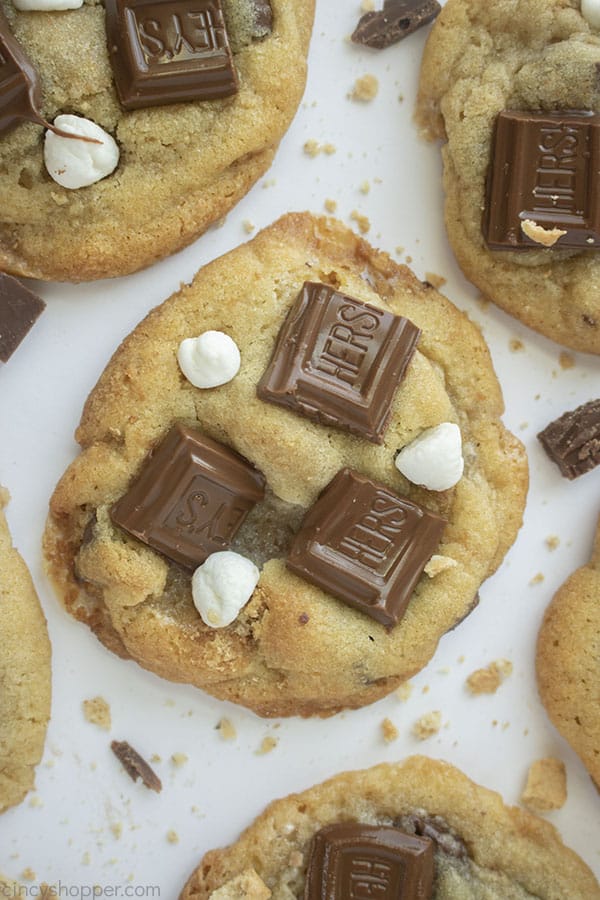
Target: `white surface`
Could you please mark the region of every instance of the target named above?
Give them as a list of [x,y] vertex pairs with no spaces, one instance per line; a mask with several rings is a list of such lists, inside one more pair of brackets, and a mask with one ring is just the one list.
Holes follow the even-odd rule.
[[[30,866],[38,881],[61,882],[63,896],[87,896],[95,884],[111,895],[144,896],[144,886],[159,886],[161,898],[174,899],[205,850],[232,841],[270,799],[305,788],[343,769],[358,768],[418,752],[452,761],[475,780],[500,791],[507,802],[517,803],[530,762],[550,754],[567,762],[569,799],[561,812],[547,816],[600,875],[600,800],[579,760],[551,726],[539,701],[534,680],[534,644],[540,620],[553,593],[569,573],[588,558],[599,504],[600,468],[569,484],[546,458],[534,435],[552,419],[599,394],[600,359],[572,354],[576,366],[564,371],[559,364],[560,347],[537,336],[491,306],[482,310],[452,259],[443,230],[439,148],[420,143],[411,120],[424,31],[381,53],[353,47],[345,41],[359,16],[359,2],[320,0],[314,34],[306,97],[269,173],[227,219],[184,252],[133,277],[80,286],[49,284],[39,287],[49,307],[0,375],[0,479],[13,494],[7,513],[15,541],[32,570],[48,620],[53,646],[53,715],[35,793],[0,819],[0,868],[17,879]],[[484,328],[505,393],[507,423],[528,446],[532,486],[522,533],[498,574],[481,588],[481,606],[458,628],[443,638],[433,661],[414,681],[412,697],[403,704],[394,694],[371,707],[327,720],[263,721],[244,709],[222,703],[190,687],[171,684],[111,655],[87,629],[62,612],[41,571],[40,542],[49,494],[77,449],[72,437],[85,399],[114,349],[135,324],[205,263],[248,238],[243,222],[262,227],[289,209],[322,211],[325,197],[337,200],[339,217],[348,222],[354,209],[370,217],[370,241],[392,253],[401,244],[420,278],[430,271],[447,277],[444,292]],[[165,784],[160,796],[129,780],[108,748],[112,738],[127,740],[148,758],[159,753],[163,761],[154,766]],[[494,696],[469,697],[463,683],[471,671],[503,656],[514,663],[514,672]],[[110,735],[84,720],[80,703],[99,694],[107,698],[114,723]],[[438,735],[422,743],[410,735],[414,720],[430,710],[441,710],[444,724]],[[356,78],[370,72],[379,78],[379,95],[363,105],[346,98]],[[336,154],[308,158],[301,149],[308,138],[335,145]],[[227,715],[237,730],[237,740],[226,743],[214,728]],[[401,737],[385,745],[379,726],[386,716],[396,724]],[[255,753],[267,734],[279,742],[268,756]],[[179,769],[169,761],[172,753],[187,753],[189,761]],[[560,537],[560,546],[551,553],[544,543],[550,534]],[[122,836],[116,840],[109,825],[122,822]],[[166,840],[170,828],[180,836],[177,845]],[[510,350],[514,338],[522,342],[522,350]],[[367,195],[359,189],[366,180],[372,185]],[[538,572],[545,576],[539,584],[529,583]]]

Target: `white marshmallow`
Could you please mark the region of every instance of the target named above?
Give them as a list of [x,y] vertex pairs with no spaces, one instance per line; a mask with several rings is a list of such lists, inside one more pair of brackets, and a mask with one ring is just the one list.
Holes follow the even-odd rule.
[[600,28],[600,0],[581,0],[581,13],[591,26],[596,28]]
[[442,491],[453,487],[462,477],[464,466],[460,428],[455,424],[446,422],[424,431],[414,440],[400,451],[395,460],[396,467],[409,481],[435,491]]
[[224,627],[232,623],[249,600],[259,580],[259,570],[250,560],[232,551],[222,551],[211,554],[201,566],[196,569],[192,577],[192,594],[194,604],[205,624],[214,628]]
[[13,0],[13,4],[18,10],[25,11],[59,11],[80,8],[83,4],[83,0]]
[[241,359],[238,347],[234,340],[228,335],[219,331],[209,330],[195,338],[188,338],[182,341],[179,347],[177,356],[180,367],[186,378],[197,388],[210,388],[222,385],[233,379],[240,369]]
[[66,114],[57,116],[53,124],[62,131],[75,135],[92,138],[100,143],[67,138],[57,135],[50,131],[46,131],[44,147],[44,161],[49,174],[60,185],[69,189],[76,189],[90,185],[110,175],[116,168],[119,158],[119,149],[113,137],[93,122],[81,117]]

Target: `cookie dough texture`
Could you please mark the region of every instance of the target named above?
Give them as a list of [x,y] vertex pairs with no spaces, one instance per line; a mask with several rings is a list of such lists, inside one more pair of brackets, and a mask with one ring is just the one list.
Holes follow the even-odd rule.
[[599,523],[592,557],[589,563],[575,572],[556,593],[545,614],[538,638],[536,662],[538,685],[541,698],[553,723],[581,758],[596,785],[600,790],[600,527]]
[[203,900],[251,866],[271,891],[273,900],[303,897],[305,872],[311,838],[324,825],[342,822],[397,826],[414,833],[416,822],[426,820],[438,834],[435,849],[435,874],[433,900],[569,900],[594,900],[600,897],[600,887],[592,873],[576,854],[563,844],[555,827],[520,809],[505,806],[498,794],[477,785],[448,763],[413,756],[400,764],[383,764],[369,770],[344,773],[305,792],[276,801],[229,847],[207,853],[184,887],[179,900]]
[[3,509],[9,494],[0,487],[0,639],[2,650],[0,657],[0,813],[20,802],[34,785],[34,770],[42,756],[50,708],[51,675],[50,666],[50,646],[45,619],[26,565],[12,544]]
[[445,140],[443,148],[446,228],[450,242],[463,272],[487,298],[540,333],[577,350],[600,354],[600,253],[545,249],[516,252],[489,251],[484,243],[481,226],[493,127],[497,114],[503,110],[600,109],[600,33],[581,16],[579,0],[448,0],[432,29],[424,52],[416,118],[426,136]]
[[[380,698],[426,664],[442,634],[456,625],[475,605],[480,584],[500,563],[520,527],[527,484],[526,460],[521,444],[501,425],[502,397],[483,338],[473,324],[446,299],[336,221],[291,213],[239,248],[204,268],[192,283],[151,313],[120,346],[88,399],[77,434],[82,450],[64,475],[53,494],[44,542],[49,572],[68,611],[89,625],[108,647],[171,680],[193,683],[218,697],[247,705],[263,716],[330,714],[344,707],[359,707]],[[232,547],[262,567],[260,580],[249,603],[231,625],[217,630],[206,627],[193,606],[188,575],[112,525],[108,509],[126,490],[150,449],[179,420],[234,448],[265,473],[268,497],[254,509]],[[325,282],[356,298],[406,316],[423,330],[417,350],[394,399],[389,427],[380,446],[256,398],[256,386],[268,363],[281,325],[305,280]],[[283,563],[290,540],[304,513],[343,466],[355,468],[449,519],[439,552],[457,562],[433,577],[421,576],[404,619],[391,631],[289,572]],[[424,429],[443,421],[457,421],[462,432],[466,474],[455,488],[438,494],[409,484],[394,466],[394,453]],[[225,330],[241,348],[241,372],[230,383],[206,392],[193,388],[178,369],[176,354],[180,340],[208,329]]]
[[62,188],[49,177],[43,163],[43,136],[41,127],[24,123],[0,139],[0,269],[20,275],[51,280],[82,281],[132,272],[184,247],[232,208],[271,164],[279,142],[294,114],[304,89],[307,51],[314,11],[314,0],[272,0],[274,31],[262,40],[253,39],[247,24],[253,0],[222,0],[241,88],[235,96],[221,100],[174,104],[125,112],[118,102],[107,52],[104,6],[95,0],[89,0],[78,10],[51,12],[18,12],[8,0],[0,1],[16,36],[39,71],[43,94],[42,112],[50,122],[60,113],[73,113],[95,121],[115,138],[122,152],[116,173],[91,186],[73,191]]

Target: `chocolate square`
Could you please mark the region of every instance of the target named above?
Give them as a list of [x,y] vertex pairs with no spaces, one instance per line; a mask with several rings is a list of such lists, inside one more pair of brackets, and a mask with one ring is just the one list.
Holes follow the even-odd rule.
[[0,362],[7,362],[43,311],[46,305],[44,301],[25,287],[20,281],[4,273],[0,273]]
[[490,249],[507,250],[539,249],[541,245],[524,234],[521,228],[522,221],[529,220],[547,230],[558,229],[567,232],[552,245],[557,249],[600,249],[600,115],[586,110],[563,111],[503,111],[497,117],[492,145],[483,228],[484,237]]
[[32,64],[10,29],[9,22],[4,14],[0,9],[0,135],[10,130],[22,119],[40,120],[38,109],[42,97],[37,74]]
[[306,881],[305,900],[367,900],[372,897],[381,900],[427,900],[431,895],[434,872],[433,842],[427,838],[407,834],[394,827],[365,825],[358,823],[348,822],[326,826],[314,835],[311,845]]
[[234,94],[239,86],[231,52],[220,0],[106,0],[106,28],[109,54],[121,103],[127,110],[182,101],[219,99]]
[[600,465],[600,398],[588,402],[571,411],[567,411],[538,434],[538,438],[550,459],[558,466],[562,475],[571,481]]
[[257,387],[258,398],[286,407],[322,424],[346,429],[375,443],[381,443],[390,416],[393,397],[416,348],[420,330],[409,320],[342,294],[323,284],[306,282],[287,316],[278,336],[271,361]]
[[423,569],[437,548],[446,523],[443,518],[394,493],[389,488],[345,467],[333,479],[307,514],[293,543],[287,561],[288,569],[388,627],[396,624],[404,613]]
[[211,553],[227,549],[249,511],[264,496],[265,480],[263,475],[235,451],[181,424],[176,424],[147,459],[140,473],[127,492],[111,509],[112,521],[127,532],[177,563],[189,568],[198,567]]

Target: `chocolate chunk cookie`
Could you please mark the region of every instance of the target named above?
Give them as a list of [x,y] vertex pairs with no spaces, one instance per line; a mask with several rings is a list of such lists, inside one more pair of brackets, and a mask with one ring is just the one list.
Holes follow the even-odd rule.
[[600,31],[583,16],[578,0],[448,0],[434,25],[423,58],[416,117],[427,137],[445,140],[443,148],[446,227],[449,239],[463,272],[487,298],[540,333],[574,349],[600,354],[600,233],[598,138],[600,123]]
[[[450,764],[414,756],[397,765],[383,764],[368,770],[344,773],[307,791],[273,802],[230,847],[208,852],[181,892],[181,900],[202,900],[211,896],[248,896],[280,898],[287,897],[350,896],[348,884],[378,890],[378,896],[431,898],[435,900],[531,900],[590,900],[600,897],[600,887],[590,870],[574,852],[565,846],[553,826],[518,808],[505,806],[498,794],[477,785]],[[252,883],[256,893],[240,894],[226,889],[241,882]],[[411,894],[392,890],[401,871],[403,887],[414,886]],[[314,889],[326,884],[328,892]],[[304,894],[307,877],[310,889]]]
[[[66,609],[90,626],[108,647],[171,680],[192,683],[218,697],[246,705],[265,716],[329,714],[375,701],[428,663],[440,637],[471,611],[481,583],[500,565],[520,526],[527,485],[527,464],[522,446],[502,425],[503,400],[485,343],[476,327],[444,297],[336,221],[290,213],[247,243],[201,270],[193,282],[152,312],[119,347],[88,400],[76,435],[82,449],[55,489],[45,535],[47,567]],[[223,331],[240,348],[239,372],[217,387],[194,388],[177,363],[184,340]],[[435,437],[439,423],[451,423],[460,464],[443,490],[423,487],[424,479],[447,463]],[[395,455],[418,437],[426,443],[425,461],[413,483],[395,467]],[[287,391],[262,394],[268,384],[288,383]],[[397,390],[380,389],[384,371]],[[373,404],[377,407],[377,426],[369,419]]]

